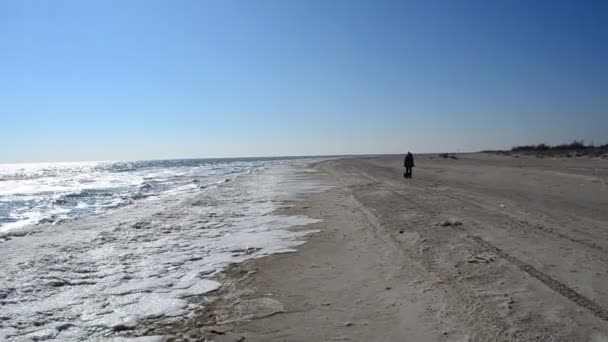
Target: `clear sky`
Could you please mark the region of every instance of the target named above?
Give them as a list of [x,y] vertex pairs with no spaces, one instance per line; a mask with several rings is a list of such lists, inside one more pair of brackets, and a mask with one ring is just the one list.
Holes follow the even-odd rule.
[[559,143],[579,139],[608,143],[608,1],[510,0],[453,1],[255,0],[172,0],[62,1],[0,0],[0,162],[138,159],[239,156],[460,151],[502,148],[525,143]]

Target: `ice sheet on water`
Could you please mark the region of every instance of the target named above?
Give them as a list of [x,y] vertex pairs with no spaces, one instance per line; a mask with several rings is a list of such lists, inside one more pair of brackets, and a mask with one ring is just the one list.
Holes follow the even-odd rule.
[[286,216],[273,213],[278,201],[291,198],[301,192],[321,190],[314,182],[299,177],[294,184],[294,175],[289,166],[274,166],[263,172],[251,174],[213,188],[207,188],[196,193],[181,193],[142,202],[101,215],[38,230],[29,235],[3,242],[0,252],[0,340],[28,341],[32,339],[61,341],[84,339],[117,338],[121,331],[132,329],[143,319],[164,319],[188,314],[193,304],[199,303],[204,294],[216,289],[221,285],[211,278],[215,273],[232,263],[272,253],[280,253],[293,250],[311,231],[285,229],[294,226],[303,226],[318,221],[304,216]]
[[211,187],[263,169],[271,165],[280,165],[294,160],[261,159],[222,160],[204,159],[125,162],[42,163],[36,164],[0,164],[0,235],[11,234],[12,230],[42,222],[55,224],[67,220],[101,213],[132,204],[136,201],[161,196],[170,197]]
[[107,342],[159,342],[163,341],[163,337],[161,336],[145,336],[141,337],[128,338],[120,337],[115,337],[107,340]]

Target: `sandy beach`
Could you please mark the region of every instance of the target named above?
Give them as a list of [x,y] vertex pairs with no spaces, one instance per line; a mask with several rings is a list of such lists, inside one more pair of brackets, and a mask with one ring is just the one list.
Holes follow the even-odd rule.
[[579,158],[548,159],[474,154],[445,159],[435,155],[418,156],[413,180],[402,179],[401,156],[354,158],[326,161],[312,165],[313,177],[329,187],[327,191],[284,204],[281,211],[324,220],[305,228],[321,230],[294,253],[273,255],[236,265],[222,275],[223,287],[209,298],[212,302],[188,320],[167,325],[155,324],[139,331],[143,335],[163,335],[168,340],[262,341],[608,341],[608,197],[608,163],[605,159]]
[[327,1],[232,0],[228,1],[36,1],[1,1],[0,117],[0,342],[294,342],[559,341],[608,342],[608,0],[462,1],[391,0]]

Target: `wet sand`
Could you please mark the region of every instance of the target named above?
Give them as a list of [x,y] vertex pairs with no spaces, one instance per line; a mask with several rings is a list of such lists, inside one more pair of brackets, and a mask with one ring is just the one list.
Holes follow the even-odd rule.
[[303,200],[285,203],[282,212],[307,216],[324,220],[304,228],[322,230],[294,253],[273,255],[234,266],[222,275],[224,286],[209,298],[211,302],[186,321],[166,325],[156,324],[140,330],[140,334],[165,336],[167,340],[266,341],[608,341],[608,163],[607,159],[575,158],[551,159],[474,154],[446,160],[435,155],[417,156],[413,180],[403,179],[402,156],[355,158],[326,161],[313,165],[315,179],[330,187],[326,192],[308,195]]

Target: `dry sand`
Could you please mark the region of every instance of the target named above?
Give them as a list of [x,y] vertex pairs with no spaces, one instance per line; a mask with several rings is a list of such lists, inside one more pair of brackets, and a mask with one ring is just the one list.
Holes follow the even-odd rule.
[[213,303],[201,309],[194,318],[172,325],[158,325],[140,333],[165,335],[169,340],[271,341],[608,341],[608,160],[586,158],[551,159],[474,154],[448,160],[435,156],[417,156],[413,180],[404,180],[401,156],[340,159],[322,162],[313,166],[316,179],[332,187],[327,192],[308,196],[305,200],[286,203],[283,212],[307,215],[324,221],[307,227],[321,230],[295,253],[274,255],[235,266],[223,275],[225,286],[215,295]]

